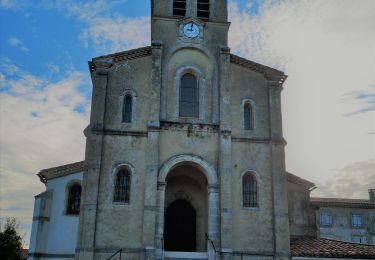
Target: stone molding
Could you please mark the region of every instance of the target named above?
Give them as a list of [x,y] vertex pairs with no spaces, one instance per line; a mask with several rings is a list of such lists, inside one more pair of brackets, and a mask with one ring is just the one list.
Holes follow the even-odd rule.
[[231,54],[230,57],[230,61],[233,63],[243,66],[252,70],[260,73],[264,75],[267,80],[274,81],[278,82],[281,86],[285,81],[287,77],[283,72],[267,66],[251,61],[233,54]]
[[280,145],[285,146],[287,143],[285,139],[277,139],[263,138],[265,139],[259,138],[248,138],[236,137],[232,137],[232,141],[235,142],[242,142],[255,143],[259,143],[276,145]]
[[189,163],[198,166],[198,167],[204,174],[208,182],[208,185],[217,185],[218,183],[218,178],[215,170],[214,167],[202,158],[198,156],[194,155],[187,155],[181,154],[183,155],[178,155],[171,158],[162,164],[162,166],[159,171],[158,178],[158,182],[165,182],[168,174],[175,167],[184,163]]

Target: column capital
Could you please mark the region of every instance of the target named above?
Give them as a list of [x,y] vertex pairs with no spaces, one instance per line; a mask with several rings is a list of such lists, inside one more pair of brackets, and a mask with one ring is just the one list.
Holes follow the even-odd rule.
[[158,182],[157,185],[157,190],[164,191],[166,187],[167,182]]
[[277,80],[268,80],[267,82],[267,86],[270,91],[277,92],[281,92],[283,89],[282,85],[283,83]]
[[208,193],[218,193],[219,191],[219,186],[217,185],[208,185],[207,189]]

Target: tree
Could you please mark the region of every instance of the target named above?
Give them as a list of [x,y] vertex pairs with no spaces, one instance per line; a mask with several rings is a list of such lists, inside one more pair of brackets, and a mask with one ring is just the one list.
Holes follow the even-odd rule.
[[22,244],[22,238],[18,231],[19,229],[19,224],[16,219],[17,218],[12,217],[8,217],[6,218],[6,222],[4,225],[3,230],[0,230],[0,259],[5,260],[20,260],[21,256]]

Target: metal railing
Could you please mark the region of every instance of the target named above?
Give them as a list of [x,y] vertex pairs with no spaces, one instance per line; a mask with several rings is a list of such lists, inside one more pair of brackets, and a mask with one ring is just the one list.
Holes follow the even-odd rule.
[[117,255],[119,254],[119,260],[121,260],[122,254],[122,249],[120,249],[117,251],[108,258],[105,260],[109,260],[113,258]]
[[216,254],[219,253],[221,253],[217,251],[215,246],[213,242],[209,237],[207,233],[205,233],[206,239],[208,241],[209,241],[213,248],[215,253],[214,257],[216,260]]

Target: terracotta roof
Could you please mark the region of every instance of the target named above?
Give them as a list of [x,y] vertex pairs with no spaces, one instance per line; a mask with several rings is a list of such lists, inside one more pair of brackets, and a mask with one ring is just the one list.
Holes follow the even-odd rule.
[[37,175],[40,178],[41,182],[46,183],[48,180],[68,175],[74,173],[80,172],[84,170],[84,161],[80,161],[80,162],[73,163],[56,167],[41,170]]
[[230,58],[231,62],[248,68],[254,71],[264,74],[264,76],[268,79],[274,80],[280,82],[278,83],[283,84],[287,77],[283,72],[267,66],[251,61],[233,54],[230,54]]
[[358,208],[375,209],[375,203],[370,201],[371,200],[357,199],[352,199],[332,198],[311,198],[310,200],[312,205],[322,207],[335,207],[354,208]]
[[89,67],[91,72],[96,70],[95,63],[96,61],[107,60],[112,60],[113,62],[117,62],[125,60],[130,60],[139,58],[149,56],[151,55],[152,47],[150,46],[146,46],[148,47],[144,47],[125,51],[107,55],[101,56],[95,58],[94,57],[90,63],[89,61]]
[[345,258],[368,259],[375,259],[375,245],[359,244],[321,238],[317,239],[317,238],[304,237],[302,238],[292,238],[290,243],[292,256],[297,257],[335,258]]
[[287,181],[298,185],[302,186],[307,189],[311,189],[311,188],[315,187],[315,184],[309,181],[295,175],[288,172],[287,173]]

